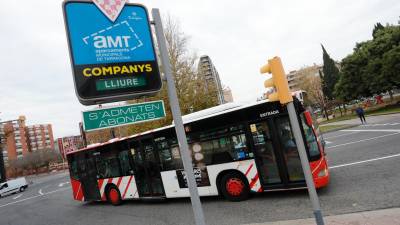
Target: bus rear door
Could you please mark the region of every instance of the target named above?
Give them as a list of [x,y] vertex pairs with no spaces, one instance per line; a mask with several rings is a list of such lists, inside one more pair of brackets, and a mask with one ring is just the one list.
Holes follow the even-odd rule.
[[138,140],[134,140],[130,142],[130,146],[134,162],[135,172],[135,179],[137,183],[139,195],[141,197],[161,197],[165,196],[161,176],[161,170],[159,158],[156,152],[152,137],[145,137]]
[[98,187],[97,180],[96,175],[97,177],[97,173],[95,165],[94,158],[89,156],[87,152],[86,154],[82,154],[78,156],[77,161],[78,159],[78,173],[80,174],[79,179],[82,185],[82,190],[84,195],[85,201],[89,201],[100,200],[101,196]]

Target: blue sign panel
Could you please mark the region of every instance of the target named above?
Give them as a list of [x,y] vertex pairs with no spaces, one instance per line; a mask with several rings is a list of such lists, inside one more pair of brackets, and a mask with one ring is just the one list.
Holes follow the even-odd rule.
[[[126,4],[115,22],[110,21],[92,2],[82,1],[68,1],[64,3],[64,14],[73,68],[76,91],[79,99],[81,103],[87,105],[108,102],[131,99],[135,96],[149,94],[160,90],[161,86],[161,81],[159,73],[147,11],[144,6],[133,4]],[[131,82],[137,80],[142,82]]]

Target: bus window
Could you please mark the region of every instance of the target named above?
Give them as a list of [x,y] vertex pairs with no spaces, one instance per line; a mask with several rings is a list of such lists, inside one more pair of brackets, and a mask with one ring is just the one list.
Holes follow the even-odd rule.
[[276,124],[280,141],[283,148],[283,153],[287,166],[288,173],[290,181],[300,181],[304,180],[304,176],[299,155],[293,134],[291,129],[290,122],[288,117],[277,117],[276,120]]
[[234,153],[234,155],[233,153],[235,159],[242,159],[247,157],[248,155],[248,149],[246,143],[246,138],[244,133],[242,134],[232,135],[231,137],[233,145]]
[[79,178],[78,165],[77,160],[75,156],[76,155],[72,156],[71,155],[70,162],[70,174],[72,179],[78,180]]
[[132,175],[133,173],[133,168],[132,170],[129,158],[129,152],[130,151],[126,150],[119,153],[119,160],[121,167],[121,175],[124,176]]
[[205,131],[198,134],[191,134],[191,140],[197,140],[191,144],[191,149],[193,153],[193,157],[194,161],[201,161],[201,163],[206,165],[224,163],[232,162],[238,160],[242,160],[253,156],[249,151],[243,125],[237,125],[229,127],[221,128],[210,130]]
[[310,160],[317,158],[318,160],[320,157],[320,153],[317,141],[313,131],[313,130],[314,129],[306,124],[306,119],[303,113],[301,116],[301,118],[302,126],[305,134],[307,147],[310,156]]
[[161,163],[162,171],[172,170],[179,169],[183,168],[182,160],[181,159],[178,144],[176,140],[166,139],[165,137],[161,137],[159,138],[155,138],[155,140],[154,140],[158,150]]
[[111,147],[112,146],[108,147],[108,145],[106,150],[103,147],[103,151],[98,152],[94,153],[96,156],[96,164],[98,177],[103,179],[104,178],[117,177],[121,176],[120,165],[118,157],[116,153],[110,149],[107,149]]

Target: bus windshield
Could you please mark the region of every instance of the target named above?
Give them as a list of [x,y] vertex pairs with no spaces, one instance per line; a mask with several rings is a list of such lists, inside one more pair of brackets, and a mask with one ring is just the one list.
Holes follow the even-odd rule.
[[305,141],[309,152],[310,160],[317,159],[319,159],[321,155],[316,137],[312,127],[311,127],[306,123],[306,119],[304,114],[305,113],[301,114],[301,121],[305,137]]

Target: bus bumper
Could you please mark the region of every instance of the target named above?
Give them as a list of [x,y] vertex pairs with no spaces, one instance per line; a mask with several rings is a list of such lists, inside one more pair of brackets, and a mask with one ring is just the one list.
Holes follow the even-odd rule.
[[315,186],[317,189],[320,188],[327,186],[329,182],[329,170],[327,169],[323,169],[321,173],[321,171],[316,175],[318,176],[314,176],[314,182]]

